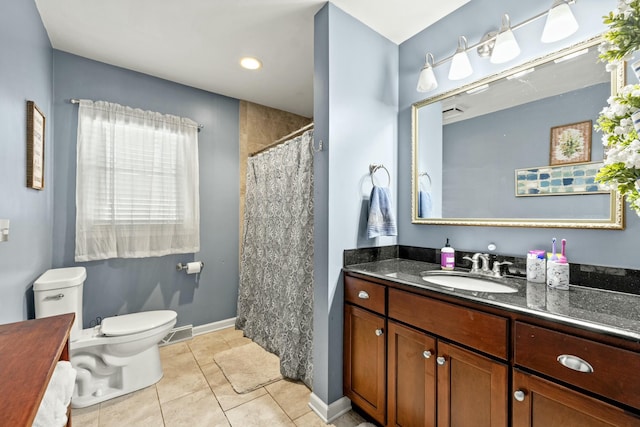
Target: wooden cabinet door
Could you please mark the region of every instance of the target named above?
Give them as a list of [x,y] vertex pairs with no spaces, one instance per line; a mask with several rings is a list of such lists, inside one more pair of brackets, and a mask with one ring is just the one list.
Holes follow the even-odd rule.
[[344,393],[359,407],[381,424],[385,424],[386,414],[386,389],[385,372],[386,362],[385,341],[386,337],[385,328],[385,321],[383,317],[346,303],[344,317]]
[[388,353],[388,421],[387,426],[398,427],[436,427],[436,383],[435,376],[436,340],[430,336],[389,320],[387,337]]
[[514,369],[513,382],[513,427],[551,427],[555,426],[570,427],[636,427],[640,426],[640,419],[613,406],[575,391],[535,376]]
[[486,357],[440,341],[438,345],[437,358],[437,393],[438,427],[506,427],[508,414],[508,378],[508,369],[506,365],[492,360]]

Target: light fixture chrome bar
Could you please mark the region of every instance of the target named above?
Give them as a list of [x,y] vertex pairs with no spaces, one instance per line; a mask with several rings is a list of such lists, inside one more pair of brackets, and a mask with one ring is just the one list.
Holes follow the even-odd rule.
[[[546,10],[519,23],[511,26],[512,32],[527,25],[547,15],[552,8]],[[488,44],[495,41],[497,34],[495,36],[487,38],[467,47],[465,51],[469,51]],[[433,66],[434,68],[447,62],[451,60],[455,54],[455,53],[434,63]],[[568,4],[575,4],[577,0],[566,0],[565,2]]]
[[[71,104],[79,104],[81,100],[76,98],[72,98],[69,100]],[[201,124],[198,124],[198,132],[205,127]]]

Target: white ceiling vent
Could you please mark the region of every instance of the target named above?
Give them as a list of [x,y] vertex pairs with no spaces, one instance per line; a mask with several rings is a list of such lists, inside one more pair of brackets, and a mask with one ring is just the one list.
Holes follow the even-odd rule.
[[454,105],[453,106],[443,109],[442,113],[443,115],[443,119],[446,120],[456,117],[464,113],[464,110],[458,106]]

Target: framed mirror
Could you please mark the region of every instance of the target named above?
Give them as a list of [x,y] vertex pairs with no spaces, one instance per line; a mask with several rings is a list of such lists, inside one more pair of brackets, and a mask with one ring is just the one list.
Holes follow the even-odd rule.
[[625,84],[625,66],[612,73],[607,72],[604,63],[598,61],[598,45],[601,39],[597,37],[459,88],[412,104],[412,222],[420,224],[484,226],[583,228],[598,229],[624,229],[624,207],[621,195],[595,182],[594,178],[605,156],[600,135],[593,127],[609,96]]

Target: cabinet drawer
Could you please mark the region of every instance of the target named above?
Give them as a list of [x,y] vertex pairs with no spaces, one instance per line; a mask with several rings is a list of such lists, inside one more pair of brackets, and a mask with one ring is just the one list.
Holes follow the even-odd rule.
[[368,309],[383,315],[385,314],[385,304],[386,300],[385,295],[385,286],[348,276],[344,276],[345,290],[345,301]]
[[389,289],[389,317],[473,348],[483,352],[507,360],[508,320],[502,317],[416,295],[395,289]]
[[[534,370],[555,379],[565,382],[636,408],[640,408],[640,381],[638,381],[638,373],[640,369],[640,354],[590,340],[516,321],[515,332],[515,355],[514,360],[516,365]],[[566,364],[560,363],[563,358]],[[573,368],[565,367],[570,364]],[[583,364],[580,359],[588,364]]]

